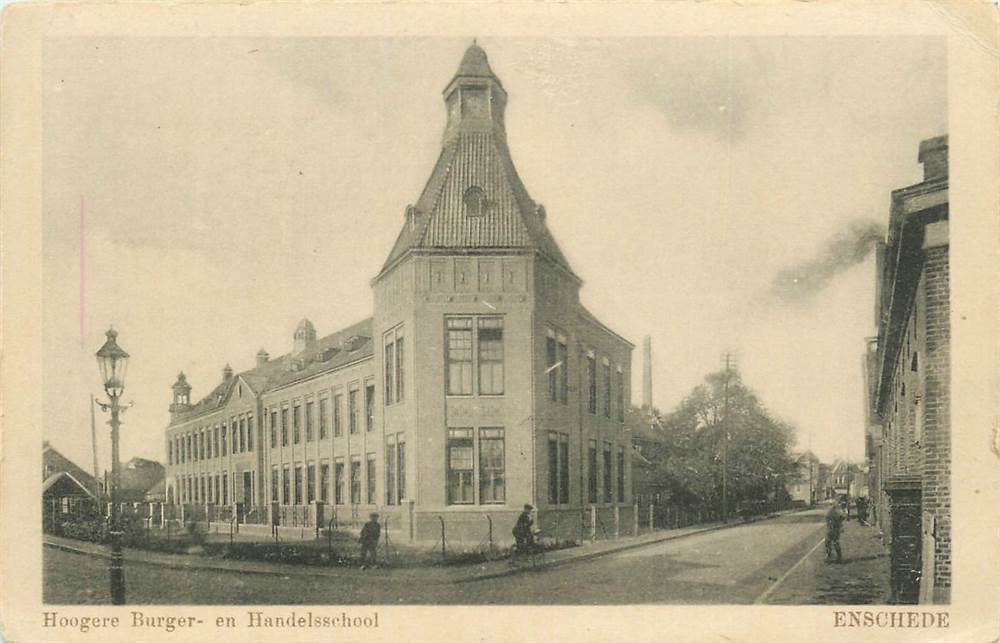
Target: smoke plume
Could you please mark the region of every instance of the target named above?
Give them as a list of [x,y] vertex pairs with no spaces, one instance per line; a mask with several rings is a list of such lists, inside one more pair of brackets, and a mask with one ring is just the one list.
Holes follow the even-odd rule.
[[884,228],[879,224],[870,220],[855,220],[827,241],[816,256],[801,263],[783,268],[775,276],[771,285],[771,294],[774,299],[785,302],[802,302],[808,300],[828,286],[831,280],[839,273],[863,261],[873,249],[875,241],[884,238]]

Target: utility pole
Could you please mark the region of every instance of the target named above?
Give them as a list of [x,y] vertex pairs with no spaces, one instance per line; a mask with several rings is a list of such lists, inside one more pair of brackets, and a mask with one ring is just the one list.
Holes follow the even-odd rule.
[[98,462],[96,440],[95,409],[94,411],[95,401],[93,394],[91,394],[90,399],[91,438],[92,442],[93,469],[95,482],[95,495],[100,503],[102,496],[101,489],[101,480],[98,468]]
[[733,364],[733,356],[728,350],[724,355],[725,374],[724,379],[724,402],[723,425],[722,456],[722,522],[728,522],[728,457],[729,425],[729,386],[731,371]]

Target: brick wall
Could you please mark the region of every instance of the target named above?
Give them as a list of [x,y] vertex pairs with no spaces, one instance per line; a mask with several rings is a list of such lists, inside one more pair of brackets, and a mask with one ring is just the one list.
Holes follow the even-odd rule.
[[923,510],[935,516],[936,545],[935,558],[935,586],[950,587],[951,581],[950,484],[950,343],[948,246],[926,249],[924,266],[926,351],[923,414],[924,412]]

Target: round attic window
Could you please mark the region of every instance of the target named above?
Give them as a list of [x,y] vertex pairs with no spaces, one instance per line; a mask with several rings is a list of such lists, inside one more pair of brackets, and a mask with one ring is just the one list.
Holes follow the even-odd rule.
[[486,204],[485,195],[482,189],[477,186],[471,186],[465,192],[463,198],[464,209],[467,216],[475,217],[485,214]]

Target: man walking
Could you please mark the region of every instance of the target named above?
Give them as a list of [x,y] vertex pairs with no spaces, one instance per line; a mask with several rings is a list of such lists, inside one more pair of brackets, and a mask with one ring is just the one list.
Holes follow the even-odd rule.
[[531,514],[533,510],[533,506],[529,504],[525,504],[512,531],[517,547],[519,553],[527,553],[534,540],[533,525]]
[[859,496],[856,501],[856,511],[859,524],[867,524],[867,498]]
[[377,563],[376,552],[381,530],[378,520],[379,517],[377,513],[370,513],[370,519],[362,528],[359,540],[361,547],[361,568],[365,570],[369,552],[372,566]]
[[835,502],[826,515],[827,532],[825,544],[826,548],[826,562],[833,562],[833,553],[836,552],[836,563],[842,563],[842,552],[840,542],[840,538],[842,527],[845,517],[838,504]]

